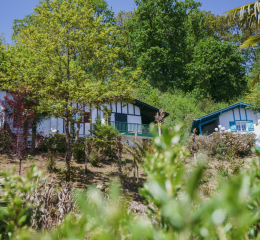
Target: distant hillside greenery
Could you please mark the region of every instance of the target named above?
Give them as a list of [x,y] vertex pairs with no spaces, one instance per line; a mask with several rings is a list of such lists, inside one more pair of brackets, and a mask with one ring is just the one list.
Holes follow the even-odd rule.
[[193,119],[197,118],[210,113],[226,107],[236,102],[244,100],[242,96],[238,99],[234,99],[228,102],[223,101],[219,102],[214,101],[210,96],[203,98],[198,98],[196,92],[186,93],[180,90],[174,90],[166,92],[162,92],[157,89],[147,86],[147,88],[140,89],[136,90],[135,95],[136,98],[166,111],[171,114],[165,119],[165,123],[170,129],[178,124],[182,124],[182,128],[181,133],[182,137],[187,138],[190,132],[192,124]]

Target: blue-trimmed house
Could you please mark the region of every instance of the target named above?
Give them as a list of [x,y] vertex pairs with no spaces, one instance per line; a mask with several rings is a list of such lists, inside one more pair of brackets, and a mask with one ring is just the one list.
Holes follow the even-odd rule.
[[256,113],[252,110],[248,109],[248,104],[241,102],[235,104],[219,110],[201,117],[193,120],[191,131],[191,133],[195,127],[201,136],[202,135],[214,133],[216,128],[220,125],[225,128],[225,131],[228,131],[240,133],[247,133],[252,132],[256,134],[258,139],[260,134],[260,123],[258,126],[260,115],[260,113]]

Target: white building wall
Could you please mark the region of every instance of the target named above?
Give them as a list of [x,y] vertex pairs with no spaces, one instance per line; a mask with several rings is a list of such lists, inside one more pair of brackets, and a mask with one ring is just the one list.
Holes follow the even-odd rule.
[[128,108],[126,104],[124,107],[124,104],[122,104],[122,113],[127,114],[128,114]]
[[222,113],[219,117],[219,123],[223,128],[224,126],[226,130],[230,129],[230,125],[229,122],[231,121],[235,121],[232,119],[234,119],[232,110],[227,112]]
[[119,101],[117,104],[117,113],[121,113],[121,103]]
[[[241,121],[239,120],[245,121],[246,119],[248,120],[252,120],[254,125],[254,131],[251,132],[254,132],[257,136],[257,138],[260,138],[260,113],[254,113],[254,111],[252,110],[247,109],[243,108],[240,108],[241,120],[240,117],[239,112],[239,108],[235,108],[237,109],[234,109],[235,119],[235,121]],[[221,114],[219,117],[219,124],[227,130],[230,130],[230,126],[229,122],[233,122],[234,120],[233,110],[231,110]]]
[[[236,120],[240,120],[239,109],[237,108],[235,108],[234,111],[235,118]],[[232,109],[231,112],[233,113]],[[233,119],[234,119],[234,118],[233,117]]]
[[246,111],[249,111],[244,108],[241,108],[240,111],[242,121],[243,120],[247,119],[246,118]]
[[130,123],[135,123],[142,124],[141,120],[141,116],[139,116],[127,115],[127,122]]
[[128,104],[129,115],[130,114],[134,114],[134,105],[132,104]]
[[140,108],[136,106],[134,106],[135,108],[135,115],[140,115],[141,113],[140,112]]

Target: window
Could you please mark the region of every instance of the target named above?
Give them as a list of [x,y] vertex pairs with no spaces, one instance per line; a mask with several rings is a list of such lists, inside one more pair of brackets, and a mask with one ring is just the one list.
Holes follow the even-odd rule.
[[247,131],[247,124],[244,120],[244,122],[242,121],[238,121],[240,122],[236,122],[236,129],[239,133],[239,131],[242,132],[240,131],[244,132],[242,131]]
[[116,113],[115,116],[115,121],[118,122],[127,122],[127,115],[125,114]]
[[[90,123],[91,116],[91,112],[85,112],[82,118],[82,123]],[[80,113],[75,114],[73,117],[75,120],[79,117],[83,115]]]

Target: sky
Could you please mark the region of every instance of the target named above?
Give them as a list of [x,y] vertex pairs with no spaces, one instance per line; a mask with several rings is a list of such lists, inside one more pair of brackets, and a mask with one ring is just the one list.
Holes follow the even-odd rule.
[[[30,14],[32,12],[32,8],[38,3],[38,0],[0,0],[0,32],[5,38],[8,43],[11,43],[11,38],[13,22],[14,19],[22,19],[26,15]],[[254,0],[199,0],[202,4],[201,9],[208,11],[210,11],[215,14],[221,14],[230,9],[244,5],[256,1]],[[134,0],[107,0],[110,8],[111,6],[113,10],[116,14],[121,10],[129,11],[135,9]]]

